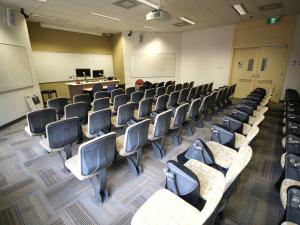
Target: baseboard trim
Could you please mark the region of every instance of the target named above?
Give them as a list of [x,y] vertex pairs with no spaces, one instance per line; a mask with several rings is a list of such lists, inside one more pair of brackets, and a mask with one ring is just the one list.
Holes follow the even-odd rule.
[[0,126],[0,130],[2,130],[20,121],[26,118],[26,115],[23,116],[10,122]]

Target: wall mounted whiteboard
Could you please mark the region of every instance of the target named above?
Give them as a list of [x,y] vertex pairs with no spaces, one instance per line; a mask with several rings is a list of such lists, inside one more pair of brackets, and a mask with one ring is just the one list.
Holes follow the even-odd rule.
[[173,77],[175,76],[176,54],[176,53],[148,53],[146,54],[134,54],[130,55],[129,59],[130,61],[130,73],[131,77],[137,78],[156,77]]
[[69,53],[43,52],[38,51],[34,51],[33,54],[38,81],[40,83],[55,82],[66,81],[70,80],[69,76],[75,76],[75,68],[90,68],[92,74],[92,70],[96,70],[103,69],[105,76],[114,76],[113,63],[112,55],[85,54]]
[[0,92],[4,92],[33,86],[33,83],[31,71],[27,54],[26,48],[21,46],[12,45],[3,43],[0,43]]

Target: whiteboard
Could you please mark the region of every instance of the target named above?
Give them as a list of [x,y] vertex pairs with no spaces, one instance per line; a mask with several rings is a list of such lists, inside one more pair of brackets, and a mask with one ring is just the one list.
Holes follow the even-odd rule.
[[[71,53],[64,53],[48,52],[34,51],[33,54],[35,65],[36,72],[39,83],[55,82],[66,81],[70,80],[70,75],[75,77],[76,71],[75,73],[76,68],[91,69],[91,76],[92,76],[92,70],[98,70],[103,69],[106,77],[110,76],[114,76],[113,63],[112,55],[85,54]],[[93,77],[88,77],[88,79]]]
[[176,54],[177,53],[150,53],[148,54],[134,54],[130,55],[130,73],[131,77],[138,78],[149,77],[147,78],[154,77],[173,77],[175,76]]
[[2,43],[0,43],[0,92],[4,92],[33,86],[33,83],[31,71],[27,54],[26,48],[22,46],[13,45]]

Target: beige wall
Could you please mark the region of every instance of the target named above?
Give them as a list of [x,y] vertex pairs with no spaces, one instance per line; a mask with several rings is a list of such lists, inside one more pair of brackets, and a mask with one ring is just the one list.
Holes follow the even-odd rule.
[[58,30],[44,28],[40,27],[40,23],[34,23],[28,22],[28,29],[33,51],[46,51],[50,52],[73,53],[78,53],[101,54],[105,54],[112,55],[111,38],[107,36],[98,36]]
[[125,83],[124,72],[124,68],[123,49],[123,44],[122,33],[118,33],[120,34],[114,34],[112,37],[112,46],[113,62],[115,77],[117,77],[119,80],[120,78],[120,83]]
[[281,18],[281,22],[277,24],[270,25],[266,24],[265,20],[260,20],[249,22],[237,24],[235,26],[233,46],[235,48],[252,47],[273,45],[276,44],[286,44],[290,47],[293,37],[296,20],[296,16],[286,16]]

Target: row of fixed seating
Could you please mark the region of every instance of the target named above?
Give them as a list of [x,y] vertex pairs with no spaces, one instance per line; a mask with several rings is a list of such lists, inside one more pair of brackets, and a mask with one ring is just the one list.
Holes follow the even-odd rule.
[[[48,152],[58,152],[65,163],[66,169],[69,169],[79,179],[84,179],[96,177],[99,183],[105,185],[106,181],[105,168],[109,166],[116,157],[115,151],[111,152],[113,146],[121,156],[127,157],[129,166],[136,176],[142,172],[140,163],[143,145],[149,140],[151,141],[155,156],[161,159],[164,155],[163,145],[166,133],[170,131],[173,143],[180,144],[180,135],[183,124],[192,133],[193,129],[193,125],[201,112],[201,106],[206,105],[209,98],[213,102],[219,102],[219,104],[224,106],[231,101],[229,98],[232,94],[235,86],[221,88],[202,98],[193,99],[190,105],[188,103],[184,103],[177,106],[174,113],[171,109],[166,108],[160,112],[153,112],[154,123],[150,125],[150,119],[145,118],[141,121],[136,121],[133,116],[134,103],[130,102],[123,105],[119,106],[117,116],[110,118],[111,112],[109,108],[96,111],[89,114],[87,129],[81,128],[83,114],[87,115],[87,102],[81,102],[70,104],[64,107],[66,118],[56,121],[56,109],[51,107],[46,109],[28,113],[27,117],[28,125],[25,129],[31,136],[36,135],[46,135],[42,138],[41,143]],[[111,132],[110,121],[120,117],[125,120],[128,125],[124,135],[116,136],[115,132]],[[72,158],[72,145],[83,140],[80,138],[82,130],[93,135],[87,138],[94,138],[93,140],[83,143],[79,148],[79,154]],[[69,106],[85,106],[84,110],[74,110],[74,112],[68,112]],[[105,197],[104,192],[96,197],[98,205]],[[157,99],[156,105],[161,97],[169,95],[162,95]],[[217,98],[211,99],[212,96],[223,96]],[[80,151],[86,151],[88,155],[85,155]],[[102,156],[106,156],[105,160],[100,160]],[[146,98],[139,103],[146,101]],[[62,155],[65,151],[65,157]],[[217,95],[214,93],[222,93]],[[123,107],[126,110],[122,111]]]
[[299,95],[297,91],[292,89],[287,89],[285,94],[285,98],[283,106],[283,125],[282,132],[284,136],[282,140],[282,146],[284,150],[280,160],[282,169],[283,169],[282,174],[276,184],[276,188],[280,191],[280,196],[282,204],[285,210],[285,212],[282,220],[282,224],[288,225],[292,225],[299,224],[300,220],[300,99]]
[[[150,225],[154,224],[158,225],[179,224],[221,224],[222,214],[228,203],[230,197],[236,188],[241,173],[249,162],[252,156],[252,150],[249,145],[259,131],[258,125],[264,118],[263,114],[267,111],[266,106],[272,97],[273,91],[271,89],[267,95],[263,88],[257,88],[252,92],[238,105],[232,110],[232,114],[224,117],[222,124],[214,125],[211,134],[211,141],[204,143],[200,138],[196,141],[184,152],[178,155],[177,161],[168,161],[164,171],[166,178],[166,184],[165,189],[161,189],[154,193],[137,211],[131,221],[131,225]],[[246,114],[248,118],[241,117],[234,112],[237,110]],[[252,105],[252,111],[240,108],[244,105],[247,106]]]

